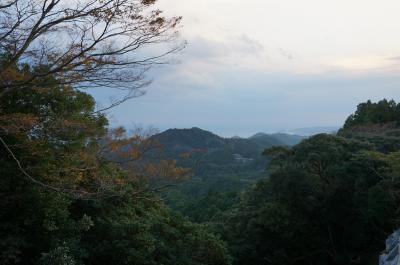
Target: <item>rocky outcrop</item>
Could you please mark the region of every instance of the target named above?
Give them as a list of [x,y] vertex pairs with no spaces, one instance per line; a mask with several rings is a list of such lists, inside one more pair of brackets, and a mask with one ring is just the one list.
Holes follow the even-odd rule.
[[399,255],[400,253],[400,229],[399,229],[389,236],[387,240],[386,241],[386,248],[384,252],[379,258],[379,265],[400,265]]

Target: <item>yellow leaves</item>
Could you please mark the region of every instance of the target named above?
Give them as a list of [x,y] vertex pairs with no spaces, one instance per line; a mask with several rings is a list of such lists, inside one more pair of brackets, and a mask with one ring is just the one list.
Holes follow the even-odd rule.
[[3,84],[8,83],[22,83],[25,81],[29,80],[31,76],[26,72],[28,71],[20,71],[17,67],[13,67],[9,66],[9,67],[1,69],[0,74],[0,80],[1,80]]
[[132,149],[134,148],[130,149],[130,150],[125,152],[121,152],[121,157],[126,158],[132,159],[135,160],[139,159],[142,155],[141,151],[138,149]]
[[22,136],[24,135],[36,125],[38,124],[38,117],[32,114],[17,113],[13,113],[11,114],[6,114],[0,115],[0,127],[4,133],[8,134],[12,134],[16,136]]
[[59,121],[65,129],[66,128],[85,128],[87,127],[85,123],[80,121],[68,119],[60,119]]
[[110,130],[106,138],[107,143],[104,148],[107,152],[111,153],[114,158],[113,160],[119,162],[125,162],[142,159],[144,155],[152,150],[161,148],[159,144],[151,139],[150,134],[140,131],[135,132],[132,136],[128,136],[126,131],[124,127],[119,127]]
[[[176,160],[159,160],[158,154],[160,154],[162,146],[155,140],[151,136],[153,131],[144,131],[141,129],[136,129],[130,137],[123,127],[111,129],[107,137],[107,142],[104,148],[103,147],[105,155],[111,159],[111,161],[116,162],[126,169],[131,179],[174,179],[174,180],[183,178],[189,173],[189,169],[178,166]],[[191,157],[192,153],[185,153],[181,156]],[[195,152],[200,152],[203,150],[195,150]]]
[[109,135],[111,138],[118,139],[126,136],[126,129],[123,127],[116,127],[118,128],[111,129],[109,133]]
[[78,183],[83,181],[84,179],[84,174],[81,172],[79,172],[75,174],[75,179],[77,183],[78,181]]

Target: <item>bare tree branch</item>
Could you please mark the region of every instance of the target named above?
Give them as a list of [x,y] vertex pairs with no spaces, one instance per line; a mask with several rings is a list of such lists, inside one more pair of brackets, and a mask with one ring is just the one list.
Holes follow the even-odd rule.
[[33,183],[46,189],[58,192],[73,194],[78,197],[85,197],[91,195],[95,195],[88,192],[81,190],[75,190],[62,188],[58,188],[47,184],[38,180],[32,176],[24,169],[19,160],[0,135],[0,142],[1,142],[3,146],[13,159],[15,162],[19,170],[27,179]]
[[[129,90],[128,96],[118,101],[122,103],[136,94],[132,92],[151,84],[144,74],[153,66],[168,63],[168,57],[184,48],[185,43],[177,41],[177,26],[182,19],[178,17],[164,18],[161,12],[153,7],[156,1],[130,0],[78,0],[74,1],[62,0],[13,0],[0,6],[0,56],[4,56],[0,61],[0,97],[11,91],[33,85],[40,87],[40,81],[45,80],[47,76],[53,76],[61,84],[67,84],[82,88],[99,87],[117,88]],[[16,79],[12,68],[22,68],[28,62],[32,70],[29,76],[20,75]],[[106,110],[117,105],[113,103]]]

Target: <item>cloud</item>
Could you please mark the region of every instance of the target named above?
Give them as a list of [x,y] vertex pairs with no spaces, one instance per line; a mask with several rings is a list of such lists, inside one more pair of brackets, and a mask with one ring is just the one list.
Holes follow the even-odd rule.
[[[355,75],[351,73],[335,72],[312,74],[295,74],[287,72],[275,73],[269,73],[251,70],[245,71],[241,69],[236,71],[227,69],[210,74],[211,79],[218,83],[217,87],[210,87],[206,82],[189,80],[185,83],[178,78],[160,78],[150,87],[147,95],[130,101],[116,108],[112,112],[115,119],[112,124],[120,124],[129,125],[135,123],[154,126],[161,129],[166,129],[172,127],[191,127],[195,126],[210,130],[223,135],[240,135],[244,136],[261,131],[277,131],[303,127],[320,126],[340,126],[349,114],[353,112],[358,103],[371,99],[376,100],[387,98],[400,100],[400,76],[381,73],[362,73]],[[174,76],[173,72],[165,75],[169,77]]]
[[289,60],[293,60],[295,57],[294,53],[288,50],[286,50],[282,48],[278,48],[278,50],[281,55]]
[[133,122],[152,125],[161,128],[198,126],[226,135],[244,135],[257,132],[312,126],[341,125],[346,117],[353,112],[357,104],[368,99],[377,100],[385,97],[400,100],[400,35],[395,34],[400,24],[398,13],[400,1],[388,0],[383,5],[380,1],[344,0],[331,1],[309,0],[300,1],[284,0],[253,0],[246,2],[238,0],[160,0],[160,8],[170,14],[184,16],[182,35],[188,42],[188,46],[179,56],[180,63],[155,69],[150,73],[155,81],[148,89],[148,94],[112,110],[117,122],[128,125]]
[[213,62],[218,61],[223,63],[222,59],[223,60],[229,59],[233,57],[255,57],[261,55],[265,50],[264,46],[260,42],[256,40],[251,38],[244,34],[237,36],[227,36],[222,39],[224,40],[209,39],[201,36],[197,36],[187,39],[188,45],[187,49],[184,52],[184,56],[181,61],[187,61],[200,60],[203,62],[208,61]]

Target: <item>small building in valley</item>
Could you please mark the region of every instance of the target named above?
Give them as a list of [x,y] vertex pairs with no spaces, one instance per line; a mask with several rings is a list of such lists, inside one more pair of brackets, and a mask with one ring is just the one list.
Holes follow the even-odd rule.
[[245,164],[253,161],[253,158],[248,158],[241,156],[243,155],[237,154],[233,154],[233,157],[237,163],[241,163]]

